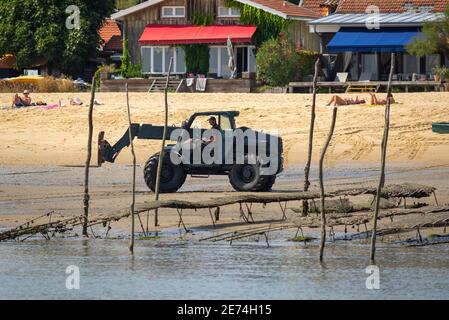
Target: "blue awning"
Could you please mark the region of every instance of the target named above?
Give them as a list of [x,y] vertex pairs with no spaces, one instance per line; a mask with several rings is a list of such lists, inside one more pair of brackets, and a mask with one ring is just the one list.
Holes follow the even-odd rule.
[[420,35],[419,28],[408,28],[403,27],[399,28],[387,28],[370,30],[365,28],[341,28],[327,46],[329,53],[352,52],[404,52],[407,44],[411,43],[414,38]]

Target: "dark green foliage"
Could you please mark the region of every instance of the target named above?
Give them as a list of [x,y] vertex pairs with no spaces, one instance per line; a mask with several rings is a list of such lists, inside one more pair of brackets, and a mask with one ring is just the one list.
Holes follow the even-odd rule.
[[294,242],[300,242],[304,243],[311,242],[317,238],[315,238],[307,236],[297,236],[295,237],[290,239],[287,241]]
[[299,67],[300,57],[296,50],[295,44],[284,37],[278,37],[280,38],[267,40],[260,48],[256,56],[257,70],[257,78],[259,82],[273,86],[284,86],[290,82],[298,79],[299,75]]
[[146,0],[116,0],[116,8],[120,10],[122,10],[131,7],[140,3],[144,2]]
[[[186,65],[187,73],[200,74],[206,75],[209,70],[209,62],[210,58],[209,47],[207,44],[193,44],[191,45],[185,45],[183,46],[185,53]],[[194,14],[192,18],[192,24],[197,25],[204,26],[212,24],[214,21],[214,15]]]
[[187,45],[183,46],[185,51],[186,61],[186,65],[187,73],[200,74],[207,74],[209,70],[209,46],[206,44],[195,44],[191,45]]
[[214,15],[209,14],[202,14],[195,13],[192,17],[192,23],[193,25],[204,26],[210,25],[214,22],[215,18]]
[[[81,70],[89,58],[95,57],[100,39],[98,31],[106,17],[110,16],[114,9],[114,0],[2,0],[0,4],[0,55],[7,53],[15,54],[17,61],[17,68],[23,68],[30,67],[40,56],[46,59],[65,73],[70,74]],[[66,19],[70,16],[66,12],[66,8],[75,4],[80,10],[80,29],[74,29],[70,30],[66,28]]]
[[304,76],[314,74],[314,68],[316,60],[319,56],[319,52],[314,51],[302,50],[298,52],[299,56],[299,71],[301,76]]
[[232,7],[239,8],[241,16],[240,17],[240,22],[244,24],[251,25],[256,25],[258,28],[253,38],[256,45],[259,46],[265,41],[270,39],[277,38],[281,32],[287,32],[290,22],[283,18],[264,11],[248,5],[243,4],[239,2],[232,0],[226,0],[226,7]]
[[443,54],[447,58],[449,58],[449,41],[448,43],[449,35],[449,5],[445,10],[443,19],[425,24],[422,30],[422,35],[418,37],[411,43],[407,47],[407,51],[411,54],[416,55],[421,57],[427,55],[439,53]]
[[120,69],[124,77],[126,77],[126,75],[131,65],[131,58],[129,50],[128,41],[127,37],[126,39],[125,37],[123,40],[123,49],[121,61],[121,69]]
[[127,78],[138,78],[142,77],[142,65],[140,64],[133,64],[132,61],[128,45],[128,40],[125,38],[123,41],[123,50],[121,62],[121,68],[116,72]]

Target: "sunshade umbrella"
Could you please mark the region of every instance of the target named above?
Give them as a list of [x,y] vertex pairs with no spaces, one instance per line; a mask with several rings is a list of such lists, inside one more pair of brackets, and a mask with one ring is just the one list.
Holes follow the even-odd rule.
[[231,72],[231,77],[229,78],[233,79],[236,77],[236,73],[237,69],[234,56],[234,51],[231,39],[229,38],[228,37],[227,44],[227,49],[229,58],[228,65],[229,69],[233,72]]

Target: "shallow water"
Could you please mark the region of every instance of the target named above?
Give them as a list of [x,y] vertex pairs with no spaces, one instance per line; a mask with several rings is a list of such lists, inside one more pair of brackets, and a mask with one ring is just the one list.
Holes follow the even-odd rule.
[[[5,299],[216,299],[435,299],[449,299],[449,246],[439,246],[420,248],[388,247],[378,249],[378,265],[380,269],[380,290],[367,290],[366,285],[369,247],[365,245],[340,243],[329,247],[326,251],[326,265],[318,264],[316,246],[307,247],[282,241],[274,241],[269,249],[263,243],[221,244],[175,241],[139,241],[134,258],[129,255],[126,240],[53,240],[49,242],[9,243],[0,243],[0,298]],[[80,290],[66,290],[66,267],[76,265],[80,270]]]

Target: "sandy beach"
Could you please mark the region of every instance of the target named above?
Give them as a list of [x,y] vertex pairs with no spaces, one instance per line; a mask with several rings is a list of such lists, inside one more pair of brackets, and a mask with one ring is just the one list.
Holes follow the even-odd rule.
[[[87,108],[74,106],[52,110],[42,110],[35,108],[13,110],[5,108],[0,109],[0,132],[2,147],[0,155],[0,165],[83,165],[85,160],[87,133]],[[170,124],[179,125],[194,112],[212,110],[241,110],[237,125],[279,132],[285,141],[285,156],[288,164],[302,163],[305,159],[310,115],[311,95],[253,94],[171,94],[169,98]],[[449,164],[449,135],[439,135],[431,132],[431,122],[449,121],[449,93],[409,93],[395,95],[398,102],[392,109],[388,159],[389,163],[416,163],[436,166]],[[340,107],[335,134],[327,159],[327,165],[339,163],[373,163],[379,161],[384,119],[384,108],[359,105]],[[126,102],[124,93],[97,93],[97,99],[102,105],[95,107],[94,116],[95,138],[100,130],[105,130],[107,139],[113,144],[127,129]],[[131,93],[130,97],[133,123],[163,124],[163,94]],[[331,118],[331,108],[325,106],[331,95],[324,94],[318,96],[315,155],[315,161],[327,135]],[[85,102],[89,102],[89,94],[74,93],[70,94],[34,94],[32,98],[50,103],[65,102],[74,97],[79,97]],[[137,141],[136,148],[139,163],[143,163],[158,150],[160,143],[156,141]],[[129,165],[131,158],[129,150],[124,150],[117,162]],[[10,104],[11,94],[0,94],[0,106],[6,107]]]
[[[11,227],[52,210],[65,216],[82,214],[83,170],[86,154],[87,130],[87,107],[72,106],[48,111],[35,108],[15,109],[1,108],[0,113],[0,132],[2,147],[0,162],[2,167],[0,189],[0,227]],[[396,94],[397,103],[392,109],[387,174],[387,183],[413,182],[435,186],[441,203],[447,203],[449,196],[447,169],[449,165],[449,135],[432,134],[431,123],[449,120],[449,93]],[[302,183],[310,117],[311,95],[245,94],[171,94],[169,98],[170,108],[170,124],[178,125],[195,111],[218,110],[241,110],[237,125],[279,132],[285,141],[286,170],[279,178],[274,191],[299,190]],[[358,106],[340,106],[335,134],[326,162],[326,172],[332,176],[325,186],[332,189],[364,185],[372,186],[377,184],[384,115],[384,107]],[[131,157],[129,150],[124,150],[116,164],[106,164],[102,169],[92,169],[92,216],[128,209],[130,199]],[[100,130],[105,130],[108,141],[115,142],[125,132],[127,125],[124,93],[97,93],[97,100],[102,104],[95,107],[95,137]],[[181,193],[163,196],[181,199],[191,198],[193,191],[196,200],[233,194],[226,177],[215,177],[208,180],[189,178]],[[133,117],[133,122],[159,124],[163,122],[163,95],[132,93],[130,97]],[[331,95],[318,95],[318,102],[314,162],[315,168],[312,172],[312,189],[318,189],[316,167],[319,152],[327,135],[331,118],[331,108],[325,106]],[[140,166],[160,147],[160,141],[137,141],[136,150]],[[237,207],[231,206],[224,211],[220,224],[222,228],[244,226]],[[189,226],[210,227],[211,223],[207,209],[197,212],[186,212],[185,219]],[[33,98],[53,103],[78,96],[87,103],[90,94],[34,94]],[[261,223],[281,218],[279,208],[275,204],[267,209],[260,208],[255,211]],[[178,216],[175,210],[164,210],[161,219],[161,228],[177,228]],[[153,199],[143,180],[140,167],[138,171],[138,203]],[[129,219],[113,225],[122,230],[129,230]],[[1,94],[0,106],[7,106],[11,95]],[[358,200],[369,204],[368,196]],[[294,212],[289,210],[288,217],[294,217]],[[299,207],[300,203],[293,203],[292,207]],[[433,199],[428,199],[428,204],[433,204]]]

